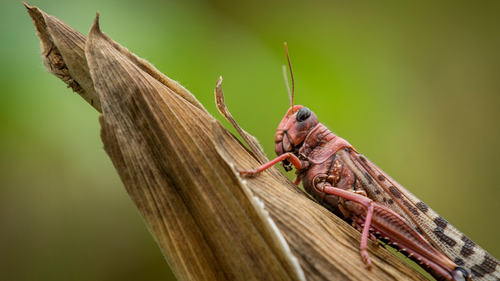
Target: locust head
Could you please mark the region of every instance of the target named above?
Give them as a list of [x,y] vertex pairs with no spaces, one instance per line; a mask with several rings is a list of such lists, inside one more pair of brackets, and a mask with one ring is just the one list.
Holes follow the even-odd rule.
[[278,156],[288,152],[297,153],[299,148],[301,147],[307,135],[319,122],[317,116],[309,109],[301,105],[295,105],[289,109],[279,125],[275,137],[275,151]]

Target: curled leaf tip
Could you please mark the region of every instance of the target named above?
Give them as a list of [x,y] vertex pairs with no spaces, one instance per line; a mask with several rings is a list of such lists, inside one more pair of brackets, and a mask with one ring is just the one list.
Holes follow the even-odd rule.
[[36,6],[32,6],[30,5],[25,1],[22,2],[25,7],[28,11],[28,12],[31,11],[37,10],[37,7]]
[[91,30],[91,32],[93,31],[98,32],[102,31],[100,29],[99,23],[99,19],[100,13],[98,12],[96,12],[96,16],[94,20],[93,24],[90,30]]

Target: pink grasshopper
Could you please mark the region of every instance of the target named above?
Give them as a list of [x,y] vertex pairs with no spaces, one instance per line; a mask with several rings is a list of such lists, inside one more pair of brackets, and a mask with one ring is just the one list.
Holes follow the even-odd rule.
[[280,123],[275,136],[275,148],[278,158],[253,170],[239,172],[244,176],[254,176],[280,162],[287,172],[295,166],[297,177],[294,182],[297,186],[302,181],[304,189],[321,204],[357,228],[362,231],[360,254],[368,268],[372,265],[367,250],[367,240],[370,238],[376,242],[377,238],[385,241],[419,264],[436,278],[448,280],[500,280],[499,262],[451,225],[416,197],[358,152],[345,140],[335,135],[321,123],[312,111],[301,105],[293,105],[293,75],[287,50],[287,57],[292,80],[292,93],[290,97],[290,108]]

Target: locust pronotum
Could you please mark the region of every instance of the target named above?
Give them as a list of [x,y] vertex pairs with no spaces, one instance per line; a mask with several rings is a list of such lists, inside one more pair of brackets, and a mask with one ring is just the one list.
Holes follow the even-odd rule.
[[244,176],[254,176],[264,171],[278,162],[289,172],[295,166],[297,177],[294,184],[303,183],[304,189],[321,204],[351,224],[362,232],[360,251],[362,257],[368,268],[372,265],[367,252],[367,239],[380,239],[415,261],[431,274],[439,279],[454,280],[500,280],[499,261],[493,257],[454,227],[410,192],[361,154],[345,140],[335,135],[319,121],[316,115],[306,107],[293,104],[294,96],[294,83],[292,70],[287,48],[284,43],[292,82],[291,94],[287,83],[289,95],[290,107],[278,127],[275,137],[275,148],[278,158],[253,170],[239,172]]

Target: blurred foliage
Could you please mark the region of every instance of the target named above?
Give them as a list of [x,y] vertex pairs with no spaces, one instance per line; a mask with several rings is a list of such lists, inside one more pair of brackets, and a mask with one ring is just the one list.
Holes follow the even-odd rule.
[[[215,107],[213,92],[217,77],[223,75],[227,105],[240,125],[260,140],[270,158],[274,156],[274,130],[289,106],[280,67],[285,61],[283,42],[288,42],[296,83],[296,101],[314,110],[322,121],[493,255],[500,258],[500,243],[496,236],[500,228],[496,215],[500,192],[495,174],[500,171],[500,79],[499,1],[422,1],[414,2],[386,1],[222,1],[78,1],[46,0],[29,2],[86,34],[97,11],[101,11],[101,27],[110,36],[188,88],[216,118],[221,118]],[[8,0],[0,3],[0,203],[1,242],[0,269],[3,280],[168,280],[172,277],[161,254],[121,184],[100,142],[97,112],[55,78],[44,71],[39,54],[39,43],[30,19],[21,2]]]

